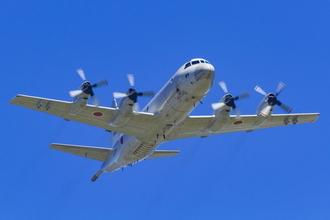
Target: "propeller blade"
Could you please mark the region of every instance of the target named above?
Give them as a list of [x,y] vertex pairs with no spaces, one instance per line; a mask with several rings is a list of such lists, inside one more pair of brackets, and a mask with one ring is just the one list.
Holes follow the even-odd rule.
[[267,94],[264,90],[263,91],[261,87],[257,86],[254,88],[255,91],[263,95],[267,95]]
[[99,104],[100,104],[98,99],[95,95],[91,95],[92,101],[94,105],[99,106]]
[[262,116],[267,117],[268,117],[272,108],[272,106],[268,105],[263,109],[262,110],[260,113]]
[[133,111],[138,112],[140,111],[140,108],[138,102],[134,103],[133,107]]
[[150,91],[146,92],[142,92],[136,94],[139,96],[153,96],[154,94],[154,92],[153,91]]
[[277,101],[277,105],[281,107],[285,112],[290,113],[291,113],[292,110],[293,109],[288,106],[284,104],[279,101]]
[[234,108],[233,110],[235,111],[236,117],[237,119],[240,118],[241,113],[240,112],[238,108]]
[[84,91],[81,90],[71,90],[73,91],[69,91],[69,93],[71,97],[75,97],[79,95]]
[[222,89],[225,93],[228,93],[228,90],[226,85],[224,81],[220,81],[222,82],[219,82],[219,84]]
[[105,79],[101,81],[92,85],[92,87],[98,87],[103,85],[107,85],[108,84],[107,79],[106,81]]
[[115,108],[118,108],[118,106],[117,102],[115,98],[114,97],[111,105],[111,107]]
[[127,74],[128,80],[131,87],[134,87],[134,78],[133,74]]
[[231,106],[234,110],[236,107],[236,105],[234,101],[232,102],[232,106]]
[[249,97],[249,93],[246,92],[234,98],[234,100],[236,100],[244,98]]
[[218,102],[220,103],[215,103],[211,104],[211,105],[213,109],[213,110],[217,110],[224,106],[226,104],[222,102]]
[[284,83],[280,82],[278,85],[276,92],[276,96],[280,94],[286,86]]
[[90,88],[90,95],[93,96],[94,96],[94,92],[92,88]]
[[82,69],[77,69],[77,72],[82,79],[83,80],[85,81],[86,79],[84,72]]
[[127,94],[124,93],[114,92],[113,95],[114,98],[122,98],[127,97]]

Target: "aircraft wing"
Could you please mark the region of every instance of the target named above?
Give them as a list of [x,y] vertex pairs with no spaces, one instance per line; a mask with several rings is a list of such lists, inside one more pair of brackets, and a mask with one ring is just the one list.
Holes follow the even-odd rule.
[[319,116],[319,113],[308,113],[306,114],[274,114],[264,123],[258,126],[254,126],[257,116],[255,115],[242,115],[240,119],[238,119],[234,116],[230,116],[230,119],[227,125],[219,131],[215,132],[211,132],[207,131],[208,123],[216,116],[189,116],[184,119],[180,124],[178,124],[167,138],[169,141],[182,138],[197,137],[206,137],[212,135],[244,131],[253,131],[259,129],[274,127],[306,123],[312,123],[316,121]]
[[[142,140],[148,136],[150,132],[157,128],[160,121],[159,116],[151,113],[141,112],[138,114],[133,114],[132,118],[124,125],[119,127],[110,126],[109,123],[118,110],[114,108],[103,107],[90,105],[86,105],[77,115],[69,115],[72,103],[70,102],[44,98],[22,95],[17,95],[10,103],[64,118],[66,120],[71,120],[102,128],[106,130],[118,132],[137,137]],[[181,123],[177,124],[171,133],[166,138],[167,141],[183,138],[196,137],[206,137],[212,135],[220,134],[243,131],[251,131],[259,129],[296,124],[307,123],[311,123],[316,121],[320,113],[308,113],[306,114],[274,114],[264,123],[257,126],[253,126],[258,116],[254,115],[243,115],[238,121],[234,116],[230,116],[230,120],[224,128],[216,132],[207,131],[208,124],[216,116],[187,116]]]
[[77,115],[72,115],[68,114],[71,108],[72,102],[63,101],[31,96],[21,95],[17,95],[8,103],[21,106],[42,112],[61,117],[66,120],[70,120],[75,121],[94,126],[105,129],[105,130],[118,132],[137,137],[142,140],[148,135],[148,131],[152,131],[156,125],[159,121],[158,116],[150,113],[140,112],[137,114],[133,114],[132,118],[125,125],[118,127],[110,126],[109,123],[114,115],[118,110],[115,108],[102,107],[100,106],[86,105]]

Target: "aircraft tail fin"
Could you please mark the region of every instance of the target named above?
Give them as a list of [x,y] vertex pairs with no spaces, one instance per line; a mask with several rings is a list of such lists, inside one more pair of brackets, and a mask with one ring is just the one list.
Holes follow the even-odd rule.
[[54,143],[50,145],[51,150],[52,149],[54,149],[65,152],[92,159],[104,162],[105,161],[106,161],[109,155],[112,151],[112,149],[108,148],[104,148],[87,146],[71,145]]
[[154,151],[148,158],[145,159],[151,159],[165,157],[174,156],[180,153],[180,151],[176,150],[158,150]]

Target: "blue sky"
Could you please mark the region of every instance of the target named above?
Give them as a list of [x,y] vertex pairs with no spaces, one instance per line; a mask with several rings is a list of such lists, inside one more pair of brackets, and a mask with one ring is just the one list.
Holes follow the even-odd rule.
[[[2,151],[0,155],[2,180],[0,184],[0,219],[7,219],[116,219],[330,219],[330,160],[327,93],[329,81],[330,57],[330,1],[109,1],[61,1],[2,1],[0,9],[0,42],[1,54],[0,65],[3,101],[0,105],[2,114],[1,139]],[[23,94],[70,101],[68,91],[76,89],[82,81],[74,70],[83,67],[89,81],[95,82],[107,78],[109,86],[94,89],[103,106],[110,106],[113,91],[125,92],[129,85],[125,74],[134,74],[136,81],[136,89],[158,91],[183,63],[195,57],[206,58],[216,67],[215,82],[225,81],[231,93],[238,94],[247,90],[251,97],[236,103],[243,114],[252,114],[263,97],[252,90],[257,84],[268,92],[274,91],[281,80],[288,86],[279,97],[281,101],[292,107],[295,113],[320,112],[321,116],[316,123],[221,135],[204,138],[183,139],[163,144],[159,149],[181,150],[179,156],[145,161],[125,170],[103,175],[94,183],[89,180],[101,166],[100,162],[52,150],[47,147],[53,142],[104,147],[109,146],[109,134],[101,129],[74,122],[67,122],[60,118],[7,104],[17,94]],[[219,100],[224,94],[216,82],[208,95],[191,115],[207,115],[213,113],[210,104]],[[140,106],[145,105],[150,99],[140,98]],[[278,107],[274,113],[284,113]]]

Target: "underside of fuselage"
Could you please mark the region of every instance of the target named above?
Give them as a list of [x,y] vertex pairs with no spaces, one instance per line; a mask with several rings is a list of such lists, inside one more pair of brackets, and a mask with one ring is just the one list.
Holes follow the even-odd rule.
[[213,84],[215,69],[210,63],[202,59],[193,59],[181,67],[147,105],[143,110],[145,112],[153,113],[160,116],[160,123],[158,123],[157,128],[146,131],[149,135],[143,140],[138,140],[137,138],[125,135],[118,136],[119,141],[115,142],[113,146],[114,150],[107,161],[102,165],[101,170],[108,172],[113,172],[126,166],[130,166],[135,163],[147,158],[162,143],[167,141],[166,138],[176,126],[178,124],[194,109],[207,94]]

